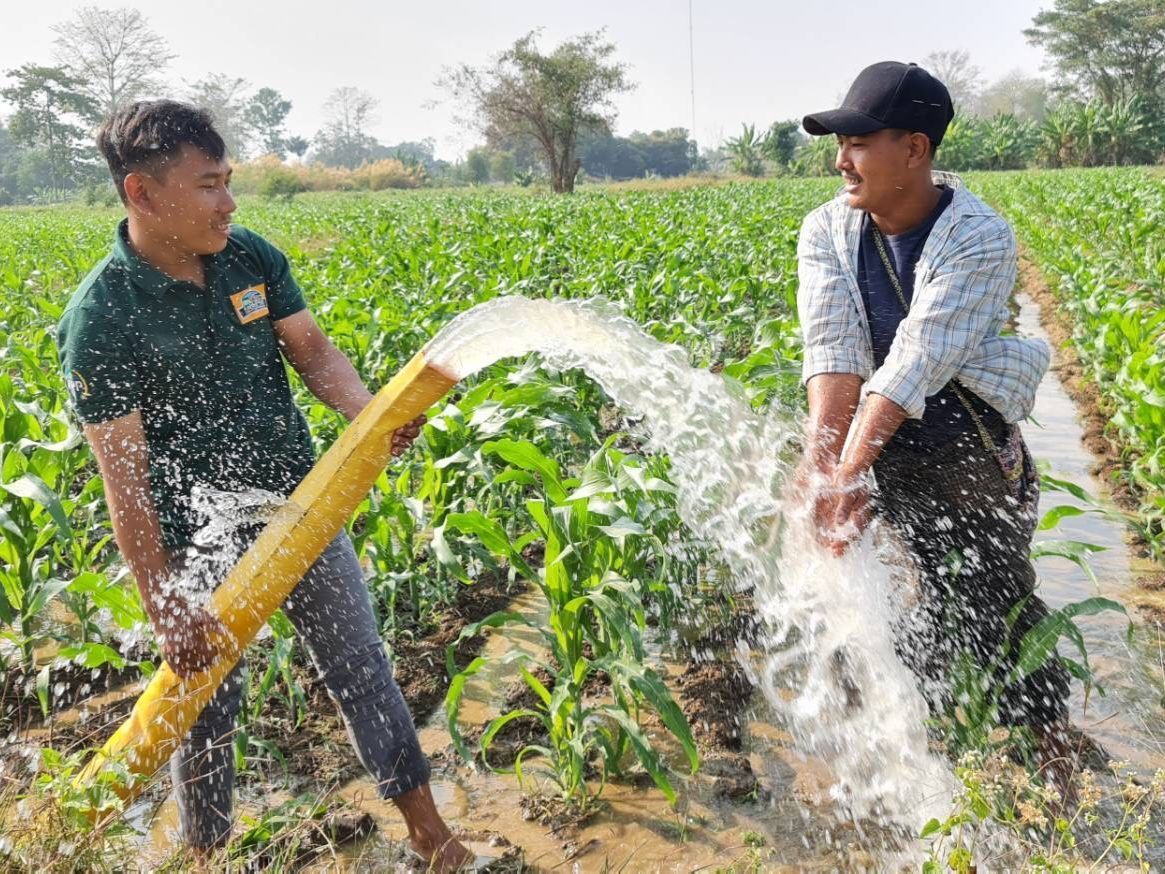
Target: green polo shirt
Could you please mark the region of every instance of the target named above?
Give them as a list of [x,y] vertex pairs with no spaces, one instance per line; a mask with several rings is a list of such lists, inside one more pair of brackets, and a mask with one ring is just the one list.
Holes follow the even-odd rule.
[[126,220],[118,228],[112,252],[95,267],[72,296],[58,327],[58,342],[62,367],[76,414],[84,423],[100,423],[140,410],[149,449],[151,486],[167,547],[186,545],[203,522],[191,507],[190,496],[196,485],[230,492],[258,488],[288,495],[315,462],[309,427],[294,402],[272,323],[304,309],[306,303],[283,254],[256,234],[234,225],[224,251],[204,258],[206,288],[173,279],[138,257],[128,242]]

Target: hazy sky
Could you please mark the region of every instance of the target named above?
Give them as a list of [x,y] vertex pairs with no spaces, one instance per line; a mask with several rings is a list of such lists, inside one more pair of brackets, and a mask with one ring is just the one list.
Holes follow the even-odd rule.
[[[372,133],[387,144],[433,136],[439,157],[454,158],[477,139],[456,125],[453,109],[435,83],[443,67],[460,62],[482,63],[530,29],[542,27],[544,48],[581,31],[605,27],[638,87],[618,100],[617,132],[691,125],[687,0],[511,0],[396,3],[370,0],[328,0],[310,5],[262,0],[198,0],[138,6],[178,56],[165,73],[179,95],[183,84],[215,71],[246,78],[254,87],[272,86],[293,102],[288,130],[309,137],[321,126],[325,97],[337,85],[352,85],[371,91],[381,101]],[[1042,52],[1026,43],[1021,31],[1050,0],[864,0],[756,2],[752,0],[693,0],[697,139],[705,146],[737,133],[743,121],[765,126],[773,120],[833,107],[856,73],[866,64],[883,59],[918,61],[934,50],[966,49],[989,81],[1017,68],[1031,74],[1041,73]],[[54,37],[49,28],[86,3],[43,0],[7,5],[0,34],[0,72],[28,62],[51,63]]]

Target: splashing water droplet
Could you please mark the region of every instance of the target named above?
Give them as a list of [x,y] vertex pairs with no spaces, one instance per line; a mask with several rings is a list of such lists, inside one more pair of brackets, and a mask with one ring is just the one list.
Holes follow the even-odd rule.
[[[552,368],[585,370],[619,406],[642,417],[650,448],[670,455],[681,517],[697,536],[716,546],[732,570],[735,586],[755,589],[758,609],[769,630],[758,681],[803,750],[828,761],[838,781],[832,793],[854,816],[872,816],[915,825],[946,813],[955,783],[947,765],[928,751],[924,721],[928,710],[911,674],[895,654],[893,640],[894,605],[902,601],[898,582],[871,532],[839,560],[817,548],[802,514],[782,505],[781,491],[800,432],[796,411],[781,409],[760,417],[717,375],[691,367],[683,350],[654,341],[606,301],[554,301],[502,296],[454,318],[426,347],[426,360],[443,372],[461,379],[498,360],[538,351]],[[751,665],[754,654],[743,651],[741,660]]]

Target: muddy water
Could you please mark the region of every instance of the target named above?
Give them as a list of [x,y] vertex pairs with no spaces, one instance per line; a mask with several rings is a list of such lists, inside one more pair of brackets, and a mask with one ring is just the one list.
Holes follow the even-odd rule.
[[[677,810],[671,810],[656,789],[614,784],[603,793],[607,808],[580,830],[554,835],[543,825],[521,818],[521,789],[512,777],[472,770],[451,755],[441,713],[421,730],[422,744],[435,761],[433,789],[445,817],[480,835],[497,832],[524,849],[527,863],[546,869],[578,866],[578,870],[691,870],[756,862],[776,871],[783,864],[799,869],[888,868],[890,857],[876,828],[854,826],[835,808],[828,791],[837,774],[822,761],[804,757],[770,702],[759,695],[747,731],[745,753],[764,790],[756,799],[732,802],[717,797],[713,775],[705,774],[690,781]],[[1108,688],[1108,698],[1073,701],[1074,718],[1113,752],[1148,770],[1165,762],[1159,722],[1162,672],[1151,642],[1143,637],[1130,648],[1123,643],[1124,622],[1108,616],[1081,620],[1099,681]],[[1036,458],[1050,462],[1052,474],[1079,482],[1095,494],[1099,487],[1087,474],[1088,460],[1071,403],[1052,375],[1042,387],[1035,415],[1043,427],[1025,428]],[[1127,600],[1133,571],[1120,526],[1096,515],[1065,520],[1060,531],[1045,536],[1083,540],[1108,547],[1093,561],[1102,594]],[[1039,565],[1045,598],[1054,606],[1098,593],[1085,574],[1067,561],[1046,558]],[[471,686],[464,713],[466,723],[480,722],[497,712],[500,695],[509,678],[500,673],[480,675]],[[404,838],[404,828],[393,806],[378,800],[369,781],[357,780],[345,786],[342,793],[373,814],[387,838]],[[512,647],[536,647],[535,636],[508,631],[490,638],[487,651],[498,654]],[[1034,307],[1026,301],[1020,320],[1021,331],[1040,334]],[[360,866],[376,867],[376,842],[360,848]],[[1043,506],[1072,502],[1070,495],[1046,494]],[[516,607],[535,616],[539,606],[529,597]]]
[[[757,695],[745,734],[745,753],[764,790],[761,798],[741,803],[717,798],[711,777],[699,776],[689,783],[678,810],[671,810],[657,791],[610,785],[604,796],[609,806],[583,829],[558,836],[521,816],[521,792],[513,778],[469,769],[452,757],[440,713],[422,731],[422,743],[444,766],[435,770],[434,787],[445,817],[473,831],[498,832],[525,849],[527,862],[541,868],[665,870],[685,871],[757,862],[771,869],[887,868],[904,856],[868,829],[862,834],[835,809],[828,792],[834,777],[826,763],[802,755],[763,697]],[[1163,667],[1160,644],[1142,627],[1131,646],[1125,641],[1126,620],[1113,614],[1080,620],[1096,677],[1108,694],[1085,699],[1077,686],[1072,702],[1072,719],[1114,755],[1148,771],[1165,765],[1165,734],[1161,727]],[[1074,539],[1106,547],[1091,560],[1098,586],[1074,563],[1050,556],[1038,562],[1042,594],[1053,607],[1099,594],[1133,604],[1137,567],[1126,544],[1123,525],[1096,513],[1064,520],[1057,530],[1038,533],[1038,539]],[[1024,429],[1035,458],[1048,464],[1051,475],[1077,483],[1105,503],[1105,489],[1089,472],[1093,460],[1083,447],[1075,408],[1052,371],[1041,386],[1033,419]],[[480,676],[472,687],[464,714],[467,724],[479,723],[495,713],[500,692],[511,679],[498,671]],[[345,794],[373,812],[386,835],[400,839],[405,833],[393,809],[376,799],[370,782],[359,780],[344,788]],[[1020,332],[1044,337],[1033,301],[1023,298],[1019,320]],[[486,650],[498,655],[513,646],[536,647],[535,635],[513,636],[491,638]],[[1048,492],[1042,498],[1042,511],[1061,503],[1081,504],[1066,493]],[[527,595],[515,608],[537,616],[536,596]]]
[[[505,850],[490,845],[489,835],[500,835],[523,850],[525,863],[539,870],[622,870],[689,871],[757,862],[772,870],[865,868],[876,864],[876,857],[863,848],[853,824],[840,821],[827,794],[833,776],[822,762],[802,758],[795,750],[792,736],[768,722],[752,722],[747,757],[764,790],[754,799],[728,801],[719,794],[714,774],[700,775],[689,781],[675,810],[653,786],[609,783],[603,794],[603,809],[582,828],[568,828],[555,835],[547,826],[524,818],[521,805],[523,791],[515,777],[465,765],[451,748],[444,713],[439,711],[419,732],[423,748],[434,759],[433,791],[443,816],[479,839],[471,842],[476,852],[496,856]],[[392,804],[378,799],[372,782],[361,777],[344,786],[339,793],[376,817],[382,836],[352,851],[348,858],[372,862],[378,849],[392,852],[382,839],[403,840],[408,834]],[[516,679],[510,667],[489,664],[469,683],[461,713],[463,730],[497,716],[504,691]],[[539,637],[533,630],[513,628],[490,635],[482,653],[496,658],[515,648],[539,655]],[[512,609],[535,621],[545,615],[538,593],[528,593],[513,603]],[[683,769],[682,756],[661,736],[653,738],[677,770]],[[665,661],[662,669],[674,680],[683,666]],[[536,789],[544,778],[532,777],[525,788]]]
[[[1105,614],[1079,619],[1096,677],[1107,695],[1093,695],[1086,703],[1078,683],[1071,702],[1073,720],[1113,755],[1149,772],[1165,765],[1165,722],[1162,718],[1165,690],[1165,641],[1154,627],[1138,624],[1131,647],[1126,640],[1127,621],[1118,614]],[[1089,560],[1099,584],[1094,584],[1084,571],[1066,559],[1045,556],[1037,562],[1042,596],[1053,607],[1101,594],[1129,605],[1129,609],[1145,597],[1134,581],[1149,569],[1145,563],[1134,558],[1126,542],[1126,528],[1118,521],[1093,513],[1064,519],[1055,531],[1037,532],[1036,540],[1072,539],[1106,547]],[[1104,484],[1089,473],[1095,459],[1083,446],[1081,425],[1075,407],[1052,368],[1041,384],[1032,416],[1037,424],[1025,423],[1024,433],[1035,460],[1048,463],[1051,475],[1080,485],[1109,508],[1113,506]],[[1025,295],[1020,295],[1019,332],[1048,339],[1039,322],[1039,307]],[[1041,513],[1059,504],[1086,507],[1068,493],[1046,491],[1041,496]]]

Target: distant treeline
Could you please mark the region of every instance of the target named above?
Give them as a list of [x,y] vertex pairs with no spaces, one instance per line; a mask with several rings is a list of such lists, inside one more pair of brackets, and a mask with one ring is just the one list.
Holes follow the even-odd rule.
[[[161,78],[174,55],[137,9],[82,7],[52,29],[56,37],[53,64],[29,64],[5,71],[0,94],[12,111],[0,121],[0,204],[46,202],[73,197],[116,202],[93,144],[93,130],[116,108],[141,97],[169,95],[210,110],[235,162],[243,168],[237,177],[242,188],[272,195],[290,195],[304,190],[407,188],[429,185],[546,184],[554,191],[572,192],[576,178],[621,180],[709,173],[820,175],[834,173],[835,143],[828,137],[809,139],[796,120],[778,121],[765,130],[744,124],[740,135],[701,150],[684,127],[615,136],[614,96],[634,87],[614,45],[600,32],[584,34],[543,53],[532,31],[483,68],[460,65],[448,71],[442,83],[467,108],[484,143],[455,163],[435,158],[433,139],[386,145],[370,134],[379,102],[373,94],[350,85],[334,88],[324,105],[325,123],[309,137],[287,130],[292,101],[276,90],[219,72],[180,85]],[[1160,0],[1052,0],[1024,32],[1029,42],[1044,49],[1056,72],[1055,83],[1016,70],[987,85],[966,51],[935,51],[921,63],[948,85],[958,113],[938,153],[939,165],[953,171],[1153,163],[1165,156],[1165,19]]]

